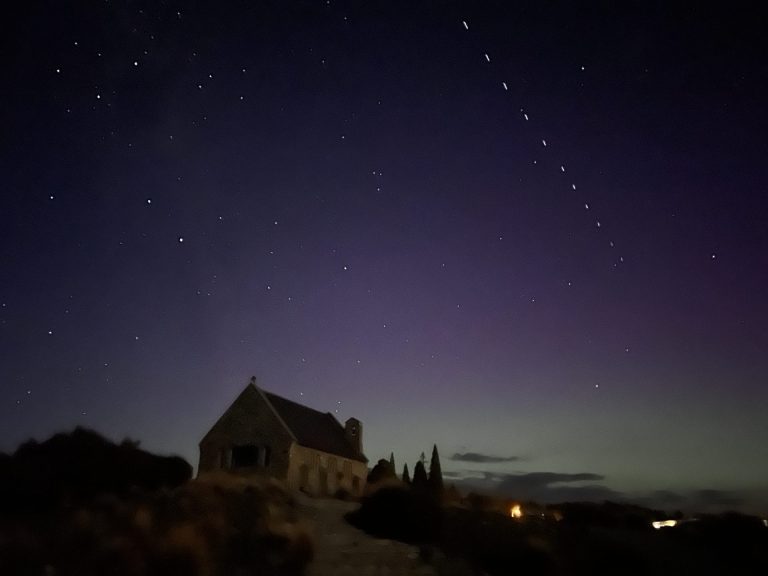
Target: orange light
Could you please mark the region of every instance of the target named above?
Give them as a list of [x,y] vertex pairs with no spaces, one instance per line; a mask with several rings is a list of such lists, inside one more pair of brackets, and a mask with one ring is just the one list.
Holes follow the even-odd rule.
[[656,529],[660,529],[664,527],[673,527],[677,525],[677,521],[675,520],[666,520],[664,521],[658,521],[652,522],[652,526]]
[[513,518],[521,518],[522,516],[522,510],[520,504],[516,504],[510,507],[510,516]]

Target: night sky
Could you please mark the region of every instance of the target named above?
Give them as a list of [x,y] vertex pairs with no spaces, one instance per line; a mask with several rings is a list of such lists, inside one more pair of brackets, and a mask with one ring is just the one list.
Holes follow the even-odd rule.
[[345,419],[353,415],[363,420],[366,455],[374,462],[394,451],[399,467],[438,444],[447,478],[520,497],[623,498],[672,508],[690,506],[768,511],[768,68],[767,18],[737,3],[611,2],[325,2],[50,1],[20,2],[2,17],[0,97],[0,451],[12,451],[20,442],[84,424],[118,440],[130,435],[151,451],[180,454],[196,465],[198,441],[254,374],[263,388]]

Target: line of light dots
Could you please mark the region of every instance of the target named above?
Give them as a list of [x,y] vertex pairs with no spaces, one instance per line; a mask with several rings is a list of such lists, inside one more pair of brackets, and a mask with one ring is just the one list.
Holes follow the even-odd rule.
[[[528,115],[522,107],[520,111],[525,121],[529,121],[530,119]],[[485,51],[484,56],[487,63],[491,63],[491,59],[489,54]],[[469,31],[469,26],[466,20],[462,20],[462,23],[465,30]],[[502,81],[501,83],[504,90],[508,91],[509,89],[506,81]],[[548,147],[547,140],[542,137],[541,142],[544,148]],[[560,169],[561,173],[566,173],[565,164],[560,164]],[[601,229],[601,221],[596,218],[596,228]],[[584,206],[585,210],[590,211],[590,204],[585,201]],[[571,183],[571,190],[576,191],[577,187],[575,183]],[[610,248],[615,248],[615,243],[610,239],[609,244]],[[619,264],[624,262],[623,256],[619,256]],[[617,263],[614,262],[613,266],[617,268]],[[584,71],[584,65],[580,68]]]

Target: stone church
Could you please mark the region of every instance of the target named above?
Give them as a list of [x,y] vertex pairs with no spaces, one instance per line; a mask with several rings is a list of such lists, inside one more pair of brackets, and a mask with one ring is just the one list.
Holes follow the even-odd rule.
[[261,389],[252,380],[200,442],[199,475],[220,470],[225,470],[241,474],[269,476],[283,481],[290,488],[318,495],[331,495],[342,489],[358,496],[362,493],[367,475],[367,459],[362,452],[362,425],[356,418],[349,418],[343,427],[330,413],[323,413]]

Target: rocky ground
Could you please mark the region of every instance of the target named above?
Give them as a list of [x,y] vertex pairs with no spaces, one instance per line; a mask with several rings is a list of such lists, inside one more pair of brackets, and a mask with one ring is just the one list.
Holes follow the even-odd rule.
[[311,526],[315,545],[315,556],[307,572],[308,576],[470,576],[473,572],[436,554],[427,563],[422,559],[418,547],[391,540],[375,538],[350,525],[344,518],[344,514],[356,508],[359,504],[329,499],[316,499],[300,495],[298,499],[301,512]]

